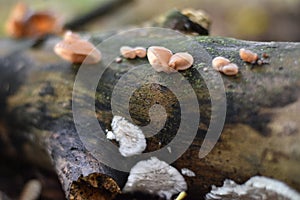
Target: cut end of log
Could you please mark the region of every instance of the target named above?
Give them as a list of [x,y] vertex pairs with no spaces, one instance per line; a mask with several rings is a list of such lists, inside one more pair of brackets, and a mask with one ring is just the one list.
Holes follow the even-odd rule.
[[114,199],[116,195],[120,193],[121,191],[118,185],[113,179],[106,175],[99,173],[88,174],[90,175],[83,177],[84,176],[79,177],[77,181],[73,181],[71,185],[70,193],[69,198],[71,200],[94,199],[95,200],[107,200]]

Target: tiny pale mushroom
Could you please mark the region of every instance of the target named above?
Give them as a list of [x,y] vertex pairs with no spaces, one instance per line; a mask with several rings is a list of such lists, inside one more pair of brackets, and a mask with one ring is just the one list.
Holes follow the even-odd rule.
[[76,34],[72,36],[70,32],[67,32],[67,36],[65,36],[65,39],[56,44],[54,48],[55,53],[64,59],[71,62],[76,64],[80,64],[84,62],[86,64],[95,64],[101,61],[101,52],[91,43],[85,40],[83,40],[79,38],[78,39]]
[[147,53],[148,60],[151,65],[154,69],[154,70],[158,72],[163,72],[161,71],[168,73],[176,72],[176,70],[168,66],[169,61],[173,54],[172,51],[164,47],[160,46],[152,46],[148,48]]
[[185,70],[191,67],[192,66],[194,61],[193,56],[188,53],[184,52],[180,52],[175,54],[170,58],[168,65],[170,65],[168,66],[176,70]]
[[221,56],[217,56],[219,57],[215,57],[212,61],[212,66],[215,70],[220,71],[221,71],[224,66],[229,64],[230,62],[230,60]]
[[231,76],[236,75],[238,72],[238,67],[237,65],[233,63],[229,63],[228,65],[223,66],[222,70],[221,68],[221,72],[222,72],[226,75]]
[[249,50],[242,48],[239,51],[239,55],[242,60],[246,62],[253,63],[254,63],[259,59],[258,55],[250,50]]
[[226,75],[231,76],[238,74],[239,68],[238,70],[238,66],[234,63],[231,63],[230,60],[221,56],[217,56],[219,57],[215,57],[212,61],[212,64],[213,68],[217,71],[222,72]]
[[132,59],[136,58],[136,53],[134,49],[134,48],[127,46],[122,46],[120,49],[120,51],[121,55],[125,58]]
[[147,53],[147,52],[146,48],[142,47],[135,47],[134,50],[136,54],[137,57],[142,58],[146,57]]

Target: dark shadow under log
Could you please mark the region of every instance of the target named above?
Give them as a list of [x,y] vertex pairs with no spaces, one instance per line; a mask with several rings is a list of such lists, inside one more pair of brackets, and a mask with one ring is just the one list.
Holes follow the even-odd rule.
[[[222,75],[226,92],[227,102],[226,122],[221,136],[213,150],[204,158],[200,159],[198,153],[206,133],[211,117],[211,106],[209,93],[198,71],[212,70],[210,66],[205,65],[196,59],[193,67],[181,73],[191,84],[197,96],[200,107],[201,117],[197,134],[193,142],[186,152],[172,165],[178,169],[185,168],[190,169],[196,173],[196,177],[185,177],[188,184],[188,199],[202,199],[206,193],[210,191],[211,185],[221,185],[226,177],[241,183],[255,175],[261,175],[275,178],[285,182],[295,189],[300,190],[300,146],[300,120],[298,114],[300,110],[299,90],[300,82],[300,43],[270,43],[242,41],[229,38],[207,37],[194,37],[211,57],[223,56],[228,58],[239,65],[240,71],[237,76],[230,77]],[[5,77],[9,70],[15,69],[14,75],[11,79],[3,81],[10,86],[1,88],[1,105],[5,105],[6,114],[9,125],[15,130],[13,138],[19,138],[18,151],[23,153],[25,159],[38,164],[46,168],[53,164],[60,179],[67,198],[80,200],[79,196],[85,199],[111,199],[120,193],[122,188],[126,181],[128,174],[107,167],[98,160],[85,147],[79,137],[74,124],[72,112],[72,93],[75,76],[78,70],[79,66],[64,62],[51,51],[58,38],[50,38],[40,49],[27,49],[12,55],[7,52],[1,52],[2,57],[0,66],[1,76]],[[147,151],[152,151],[167,145],[176,134],[179,111],[177,99],[167,88],[153,84],[148,84],[135,91],[130,101],[130,114],[137,125],[146,125],[149,121],[148,111],[153,104],[161,104],[168,113],[168,118],[164,128],[154,137],[148,139]],[[96,115],[103,130],[109,129],[112,118],[110,101],[113,88],[120,77],[130,69],[140,64],[147,63],[147,59],[139,59],[130,61],[123,59],[122,63],[113,63],[99,83],[97,91],[95,95]],[[247,64],[239,59],[238,52],[239,48],[248,48],[261,54],[266,52],[269,56],[269,64],[260,66]],[[92,41],[97,44],[106,38],[109,34],[93,36]],[[89,91],[80,91],[84,98],[91,98],[93,94]],[[9,41],[10,46],[16,45],[14,41]],[[16,88],[9,93],[6,88]],[[197,54],[197,47],[191,53]],[[159,122],[164,116],[157,116]],[[170,38],[160,38],[161,42]],[[125,113],[126,107],[119,114]],[[210,81],[214,82],[214,76]]]

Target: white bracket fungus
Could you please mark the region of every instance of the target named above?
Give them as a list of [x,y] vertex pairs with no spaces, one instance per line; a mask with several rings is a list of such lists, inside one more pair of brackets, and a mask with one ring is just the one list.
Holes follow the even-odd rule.
[[261,176],[255,176],[248,180],[245,184],[241,185],[236,184],[234,181],[226,179],[222,187],[212,186],[211,192],[206,195],[206,200],[214,200],[218,199],[227,200],[254,199],[252,200],[271,199],[300,200],[300,194],[288,186],[284,183],[277,180]]
[[127,157],[140,154],[145,150],[146,146],[146,141],[145,136],[140,128],[127,121],[124,117],[118,116],[114,116],[111,124],[112,130],[107,132],[107,138],[110,139],[114,139],[119,142],[119,151],[123,156]]
[[138,191],[145,192],[158,195],[163,198],[170,199],[173,195],[187,190],[187,184],[184,179],[182,175],[176,169],[165,162],[160,160],[155,157],[151,157],[150,159],[138,162],[131,170],[126,184],[123,189],[124,192],[131,192]]

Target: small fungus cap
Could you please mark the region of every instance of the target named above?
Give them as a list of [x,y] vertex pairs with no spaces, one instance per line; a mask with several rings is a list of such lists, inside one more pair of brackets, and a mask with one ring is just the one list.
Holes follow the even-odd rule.
[[134,59],[136,57],[136,53],[134,49],[132,47],[126,46],[122,46],[120,49],[120,51],[121,55],[125,58]]
[[239,51],[239,55],[242,60],[246,62],[253,63],[255,63],[258,59],[258,55],[250,50],[249,50],[242,48]]
[[170,65],[168,66],[176,70],[185,70],[189,68],[193,65],[194,60],[192,56],[188,53],[184,52],[180,52],[175,54],[170,58],[168,65]]
[[232,76],[238,74],[239,68],[238,70],[238,66],[234,63],[229,63],[231,64],[226,65],[221,68],[221,73],[222,71],[225,75]]
[[146,57],[147,53],[147,52],[146,48],[142,47],[135,47],[134,50],[136,54],[136,56],[139,56],[137,57],[142,58]]
[[64,40],[61,41],[55,45],[54,50],[56,54],[60,56],[64,59],[69,61],[73,63],[81,63],[85,62],[87,64],[93,64],[98,63],[101,59],[101,52],[95,48],[95,46],[91,43],[85,40],[80,39],[80,37],[76,34],[72,34],[69,32],[67,32],[64,37]]
[[170,59],[173,54],[172,51],[164,47],[158,46],[152,46],[148,48],[147,54],[148,60],[152,67],[158,72],[163,72],[169,73],[177,71],[171,68],[170,68],[168,64]]
[[212,61],[212,66],[215,70],[220,71],[221,71],[224,66],[230,64],[230,60],[228,60],[228,59],[221,56],[217,56],[219,57],[215,57]]

